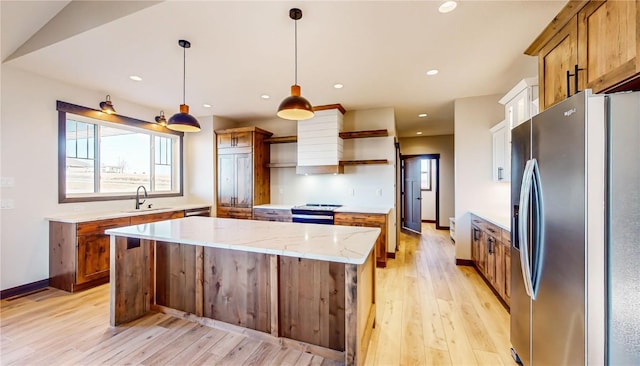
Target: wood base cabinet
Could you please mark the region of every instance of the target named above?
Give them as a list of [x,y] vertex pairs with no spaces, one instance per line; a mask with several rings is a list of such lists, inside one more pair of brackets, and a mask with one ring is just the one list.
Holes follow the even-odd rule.
[[253,219],[256,220],[268,221],[285,222],[292,222],[292,216],[291,209],[284,209],[262,208],[253,208]]
[[538,56],[539,63],[540,109],[544,110],[581,90],[591,89],[596,93],[613,91],[636,90],[640,87],[640,0],[610,1],[593,0],[589,1],[570,1],[527,49],[524,54]]
[[351,226],[372,227],[377,227],[381,229],[381,232],[375,247],[376,267],[386,267],[387,241],[387,225],[388,219],[386,214],[356,213],[348,213],[336,212],[334,215],[334,224],[337,225]]
[[270,158],[270,144],[265,140],[272,136],[270,132],[262,130],[256,127],[239,128],[220,130],[215,131],[217,152],[216,177],[217,217],[248,219],[252,219],[253,206],[270,202],[270,170],[268,166]]
[[103,232],[108,229],[184,217],[184,210],[151,214],[75,223],[49,221],[49,285],[69,292],[74,292],[94,287],[109,282],[110,270],[110,237]]
[[472,260],[477,270],[492,289],[505,304],[509,307],[510,301],[510,247],[509,232],[475,215],[471,215],[471,246]]

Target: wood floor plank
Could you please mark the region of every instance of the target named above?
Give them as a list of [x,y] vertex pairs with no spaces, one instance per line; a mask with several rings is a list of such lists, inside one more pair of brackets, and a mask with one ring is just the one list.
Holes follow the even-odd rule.
[[281,352],[278,353],[278,355],[268,362],[268,365],[273,366],[279,365],[286,366],[291,366],[296,365],[297,361],[303,353],[301,351],[289,348],[290,349],[285,349]]
[[416,277],[412,277],[409,272],[404,272],[408,275],[405,278],[405,294],[416,294],[413,296],[405,296],[404,304],[402,315],[402,322],[403,326],[401,332],[401,336],[402,340],[400,352],[400,364],[405,365],[425,365],[426,359],[424,349],[424,342],[422,314],[419,298],[419,291]]
[[176,356],[168,361],[170,364],[181,365],[188,365],[190,364],[204,354],[211,348],[215,346],[227,333],[223,331],[212,327],[204,336],[186,348],[181,352],[175,355]]

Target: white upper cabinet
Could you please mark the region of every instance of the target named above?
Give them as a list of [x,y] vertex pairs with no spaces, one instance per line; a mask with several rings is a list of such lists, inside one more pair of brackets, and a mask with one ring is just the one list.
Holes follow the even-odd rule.
[[499,123],[490,129],[492,136],[493,155],[492,174],[493,180],[497,182],[510,182],[510,168],[511,164],[510,160],[511,150],[511,132],[507,125],[508,121],[506,120]]
[[510,129],[515,127],[538,113],[538,78],[533,77],[524,79],[514,86],[499,102],[505,106],[505,119]]

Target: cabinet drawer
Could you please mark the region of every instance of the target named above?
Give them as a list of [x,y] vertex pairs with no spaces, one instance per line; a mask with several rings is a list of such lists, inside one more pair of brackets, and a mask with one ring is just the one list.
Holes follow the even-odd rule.
[[77,224],[77,235],[100,234],[104,234],[105,230],[118,227],[129,226],[130,224],[130,217],[125,217],[123,218],[118,218],[85,222]]
[[335,213],[334,218],[334,225],[349,225],[358,226],[357,224],[364,226],[381,227],[386,225],[386,215],[370,214],[364,214],[342,213]]
[[472,214],[471,215],[471,224],[476,226],[479,229],[483,231],[485,231],[486,225],[487,222],[479,217]]
[[154,222],[173,219],[180,218],[184,217],[184,211],[173,211],[169,212],[165,212],[145,215],[135,216],[131,216],[131,225],[135,225]]
[[291,222],[292,218],[291,211],[283,209],[271,209],[255,208],[253,211],[253,219],[256,220],[272,221]]
[[484,228],[487,233],[492,236],[497,240],[501,240],[502,233],[502,229],[499,227],[489,222],[485,221],[485,223]]
[[220,218],[229,218],[248,219],[252,219],[252,208],[245,208],[223,207],[218,207],[216,216]]

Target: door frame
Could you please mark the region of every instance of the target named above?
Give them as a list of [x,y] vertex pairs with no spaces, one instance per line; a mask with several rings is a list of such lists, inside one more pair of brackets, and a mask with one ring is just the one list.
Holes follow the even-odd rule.
[[401,166],[401,175],[400,204],[401,206],[399,211],[401,216],[400,227],[404,229],[404,214],[405,210],[404,203],[405,186],[404,188],[405,164],[405,160],[411,158],[416,158],[431,159],[435,160],[436,172],[434,181],[435,197],[435,213],[436,229],[442,230],[447,228],[439,225],[440,214],[439,210],[440,206],[440,192],[439,188],[440,174],[440,153],[437,154],[424,154],[404,155],[400,154]]

